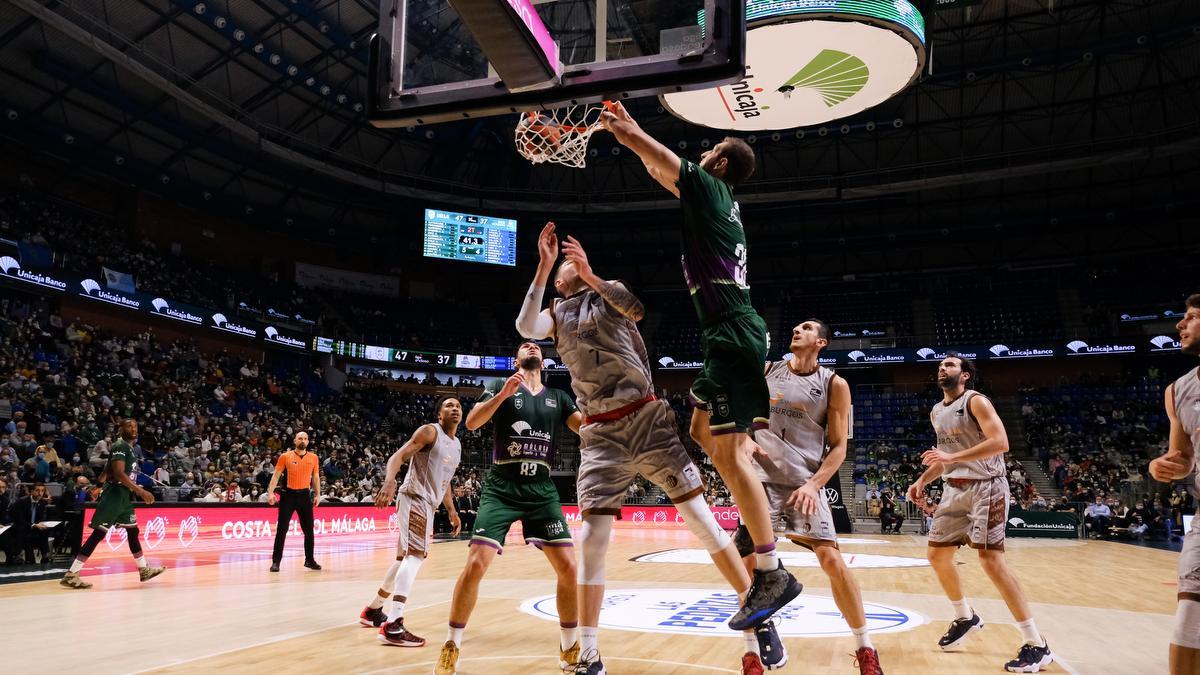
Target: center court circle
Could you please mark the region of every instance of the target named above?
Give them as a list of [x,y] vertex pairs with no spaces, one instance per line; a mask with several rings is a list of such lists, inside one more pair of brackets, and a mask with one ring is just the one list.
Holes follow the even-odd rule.
[[[609,629],[710,637],[715,636],[740,638],[742,633],[728,629],[727,622],[738,609],[738,598],[732,591],[690,588],[644,588],[606,591],[599,627]],[[773,616],[780,637],[803,638],[841,637],[853,635],[831,597],[802,595]],[[868,630],[873,633],[908,632],[928,622],[924,615],[911,610],[864,601]],[[521,611],[545,620],[557,622],[556,596],[548,595],[525,600],[520,607]]]

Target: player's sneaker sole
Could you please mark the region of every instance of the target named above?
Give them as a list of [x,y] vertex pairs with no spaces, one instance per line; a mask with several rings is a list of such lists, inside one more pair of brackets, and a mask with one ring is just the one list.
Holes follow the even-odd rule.
[[380,643],[389,646],[413,648],[424,647],[427,643],[426,639],[420,638],[414,640],[399,638],[390,638],[380,633],[377,638]]

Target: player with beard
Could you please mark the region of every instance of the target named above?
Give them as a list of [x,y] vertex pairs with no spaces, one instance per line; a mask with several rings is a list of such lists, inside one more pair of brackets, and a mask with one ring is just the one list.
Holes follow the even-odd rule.
[[[700,540],[729,584],[743,599],[750,586],[750,576],[739,564],[737,550],[704,501],[702,480],[679,438],[675,416],[668,403],[656,399],[648,357],[636,323],[645,314],[641,302],[619,281],[604,281],[593,272],[581,244],[570,236],[562,246],[566,260],[560,265],[553,285],[563,298],[552,301],[550,308],[540,311],[545,288],[559,251],[554,223],[547,223],[539,237],[539,267],[516,322],[517,330],[530,339],[553,337],[559,353],[570,372],[578,406],[587,415],[580,430],[582,450],[577,483],[582,518],[580,575],[582,614],[580,656],[572,671],[576,675],[602,675],[606,672],[598,650],[598,626],[604,595],[604,563],[614,519],[619,516],[628,487],[639,473],[657,484],[676,506],[689,529]],[[764,662],[780,668],[787,658],[773,624],[743,631],[746,648],[742,658],[742,674],[762,674]]]
[[[1004,556],[1005,529],[1008,517],[1009,491],[1004,459],[1009,446],[1006,431],[989,398],[975,391],[976,371],[972,361],[951,351],[939,364],[937,381],[945,397],[933,407],[930,418],[937,437],[937,445],[921,455],[928,468],[907,490],[908,500],[934,515],[928,539],[927,556],[957,616],[938,644],[947,651],[961,647],[969,633],[984,626],[964,597],[954,558],[955,550],[964,543],[978,550],[981,566],[1008,606],[1025,641],[1016,658],[1004,664],[1009,672],[1036,673],[1054,661],[1044,637],[1039,633],[1019,581],[1009,569]],[[940,503],[932,510],[924,498],[925,485],[942,476],[945,486]]]
[[[386,508],[395,496],[398,537],[396,561],[389,567],[382,585],[359,617],[362,626],[380,626],[378,640],[387,646],[422,647],[426,641],[408,631],[404,625],[403,612],[416,576],[428,553],[432,540],[434,515],[439,501],[445,505],[452,529],[451,536],[457,536],[462,525],[454,505],[450,484],[461,459],[461,440],[457,438],[457,430],[462,417],[462,406],[456,397],[441,397],[433,407],[438,423],[422,425],[403,446],[388,458],[385,471],[386,478],[375,498],[376,507]],[[401,466],[411,459],[409,469],[397,493],[395,477]],[[385,615],[381,607],[390,594],[393,604]]]
[[577,433],[583,417],[567,393],[542,384],[543,355],[537,343],[525,342],[517,351],[518,371],[501,383],[498,379],[488,384],[465,421],[471,431],[493,421],[493,467],[485,480],[470,543],[467,562],[456,583],[451,606],[448,634],[435,668],[436,675],[454,675],[465,626],[477,601],[479,584],[497,555],[502,553],[505,540],[512,523],[521,520],[524,540],[543,550],[557,576],[557,606],[560,623],[560,668],[576,662],[579,656],[576,569],[572,540],[550,472],[560,427],[564,424]]
[[[1168,451],[1150,463],[1150,475],[1158,481],[1166,483],[1187,478],[1193,474],[1196,462],[1196,451],[1200,444],[1200,366],[1193,369],[1167,387],[1165,393],[1165,408],[1170,424]],[[1170,674],[1175,675],[1189,675],[1200,672],[1200,533],[1200,518],[1194,518],[1191,528],[1185,535],[1178,566],[1177,614],[1169,654]],[[1185,314],[1176,326],[1180,333],[1180,348],[1185,355],[1200,356],[1200,293],[1187,297]],[[1195,490],[1197,478],[1193,476],[1191,489]]]
[[[758,458],[757,472],[767,494],[770,512],[776,531],[796,544],[811,549],[830,581],[835,602],[857,641],[855,660],[862,675],[882,675],[879,657],[869,637],[860,588],[839,551],[833,517],[823,486],[836,474],[846,456],[851,393],[846,380],[818,363],[819,354],[830,343],[830,328],[819,319],[808,319],[794,327],[790,344],[791,358],[766,364],[765,375],[771,395],[770,426],[757,432],[755,438],[765,453]],[[754,545],[744,525],[739,525],[735,540],[747,566],[753,566]]]
[[150,567],[144,558],[132,498],[136,494],[147,506],[155,502],[152,494],[139,486],[130,479],[129,474],[134,464],[133,445],[136,441],[138,433],[138,422],[130,417],[121,423],[119,439],[112,445],[110,456],[99,477],[103,485],[103,491],[89,525],[92,531],[68,571],[60,581],[61,585],[75,589],[88,589],[93,585],[81,579],[79,574],[88,559],[113,526],[124,528],[128,539],[128,545],[138,567],[140,580],[144,582],[164,572],[166,567]]

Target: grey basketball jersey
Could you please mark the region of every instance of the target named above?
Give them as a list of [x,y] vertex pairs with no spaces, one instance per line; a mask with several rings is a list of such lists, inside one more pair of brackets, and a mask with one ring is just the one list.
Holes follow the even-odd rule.
[[593,416],[623,407],[646,397],[653,392],[652,376],[645,345],[636,324],[609,306],[597,292],[590,289],[566,299],[556,301],[551,309],[555,323],[555,344],[560,356],[570,372],[577,406],[585,416]]
[[831,383],[835,375],[833,371],[825,367],[819,367],[812,373],[803,375],[792,372],[787,359],[769,364],[765,375],[770,395],[769,428],[755,432],[755,439],[768,455],[770,467],[763,462],[756,462],[760,481],[791,486],[803,485],[820,467],[826,449],[826,427]]
[[[985,437],[978,422],[970,411],[969,403],[972,398],[983,395],[973,390],[967,390],[964,394],[948,405],[943,402],[935,404],[931,412],[931,421],[937,436],[937,447],[944,452],[957,453],[972,447],[984,441]],[[947,466],[943,476],[950,478],[977,479],[986,479],[1005,476],[1005,464],[1002,453],[984,459],[953,463]]]
[[[1200,452],[1200,366],[1175,381],[1173,388],[1174,401],[1176,415],[1189,438],[1194,452]],[[1195,491],[1200,492],[1200,474],[1196,474],[1196,480]]]
[[398,492],[418,497],[435,505],[442,501],[457,467],[461,460],[461,441],[457,438],[450,438],[439,424],[432,424],[438,434],[436,440],[431,444],[421,449],[411,458],[408,472]]

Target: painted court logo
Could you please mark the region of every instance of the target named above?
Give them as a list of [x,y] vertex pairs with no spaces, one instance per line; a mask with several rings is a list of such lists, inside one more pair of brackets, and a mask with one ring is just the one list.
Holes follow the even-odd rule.
[[[856,569],[915,568],[929,566],[928,560],[922,557],[900,556],[847,552],[843,551],[842,556],[848,567]],[[679,564],[712,565],[711,557],[701,548],[678,548],[641,555],[633,559],[633,562],[651,564]],[[814,569],[821,567],[816,554],[809,550],[789,550],[779,550],[779,557],[786,567]],[[838,544],[856,544],[861,542],[840,540]]]
[[[741,638],[741,633],[728,629],[727,622],[739,608],[738,598],[734,592],[687,588],[647,588],[614,590],[606,592],[599,627],[609,629],[699,636]],[[774,615],[779,635],[785,638],[850,636],[851,632],[831,597],[801,596]],[[911,630],[925,623],[925,617],[909,610],[873,603],[864,603],[868,628],[873,633],[897,632]],[[549,621],[557,621],[556,598],[552,595],[526,600],[521,606],[521,611]]]

